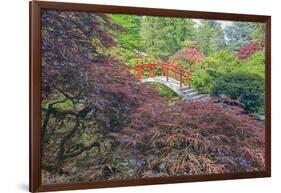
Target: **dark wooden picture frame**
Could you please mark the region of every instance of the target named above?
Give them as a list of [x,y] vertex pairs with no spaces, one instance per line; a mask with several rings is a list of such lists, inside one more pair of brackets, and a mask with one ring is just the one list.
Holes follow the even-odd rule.
[[[145,8],[100,5],[67,3],[33,1],[29,2],[30,14],[30,192],[47,191],[72,190],[79,189],[99,188],[112,187],[159,184],[204,181],[233,179],[271,177],[271,16],[251,15],[241,14],[221,13],[205,12],[191,11]],[[265,72],[265,145],[266,171],[238,173],[232,174],[228,173],[224,174],[216,174],[192,176],[183,176],[161,177],[142,179],[118,180],[94,182],[72,183],[65,184],[41,185],[41,130],[40,116],[41,110],[41,56],[40,49],[41,45],[40,24],[40,11],[46,9],[50,9],[72,11],[84,11],[98,13],[111,13],[155,16],[176,17],[183,17],[199,19],[211,19],[222,20],[239,21],[262,22],[266,24],[265,47],[265,59],[266,63]]]

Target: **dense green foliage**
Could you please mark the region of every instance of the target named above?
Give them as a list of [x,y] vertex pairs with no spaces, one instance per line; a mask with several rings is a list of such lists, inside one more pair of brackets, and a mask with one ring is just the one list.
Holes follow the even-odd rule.
[[119,46],[120,46],[128,50],[135,50],[133,49],[139,50],[143,50],[141,42],[141,38],[139,32],[141,25],[141,17],[126,15],[112,14],[114,15],[110,15],[111,21],[112,22],[122,26],[123,30],[123,32],[121,33],[117,31],[112,31],[112,33],[117,39]]
[[255,23],[254,26],[254,30],[251,35],[253,40],[256,41],[257,41],[262,45],[264,45],[265,41],[265,24],[261,23]]
[[[128,15],[121,15],[117,14],[115,15],[110,15],[111,20],[115,23],[121,26],[122,26],[123,30],[121,33],[113,30],[111,33],[115,38],[118,43],[118,45],[117,46],[112,48],[108,51],[110,55],[117,57],[119,60],[130,65],[132,65],[137,64],[142,53],[143,49],[142,41],[139,33],[141,26],[141,17],[132,16]],[[151,61],[151,58],[147,59],[145,60]]]
[[258,112],[263,114],[264,112],[263,107],[264,109],[264,79],[258,75],[246,73],[228,73],[230,74],[225,74],[217,78],[211,90],[211,94],[220,97],[218,96],[224,95],[228,96],[233,99],[240,101],[247,111],[252,112]]
[[239,66],[239,62],[235,55],[230,53],[226,51],[221,51],[211,55],[207,56],[194,66],[194,72],[195,72],[192,77],[192,85],[197,88],[199,92],[205,93],[209,93],[212,86],[215,80],[223,74],[228,73],[238,68]]
[[[259,82],[263,88],[264,83],[265,69],[265,59],[263,51],[259,51],[254,54],[248,58],[244,60],[239,60],[235,55],[225,51],[221,51],[209,56],[204,58],[200,62],[195,65],[195,72],[192,78],[192,84],[199,92],[204,93],[214,93],[214,88],[219,89],[217,88],[223,85],[218,84],[218,80],[234,72],[238,80],[241,74],[241,79],[247,74],[253,74],[249,76],[254,76],[260,77]],[[263,113],[263,105],[260,101],[264,96],[264,89],[260,89],[258,86],[257,90],[247,90],[248,87],[243,90],[242,87],[245,86],[243,82],[238,82],[235,84],[233,84],[234,92],[236,92],[237,85],[240,84],[241,88],[241,92],[249,92],[248,95],[251,95],[251,91],[255,97],[251,96],[247,96],[243,93],[243,97],[239,97],[228,91],[225,93],[226,95],[231,94],[230,97],[244,103],[246,107],[250,112],[254,112]],[[256,83],[250,84],[249,82],[248,86],[253,88],[254,89],[256,88]],[[257,103],[255,102],[252,104],[251,100],[257,101],[255,100],[256,95],[260,97]],[[253,99],[247,99],[251,102],[246,101],[245,97],[253,97]],[[228,88],[230,89],[232,83],[229,83]],[[223,94],[222,92],[218,94]],[[236,94],[239,95],[239,93]]]
[[163,59],[167,59],[168,57],[179,49],[180,49],[182,43],[187,39],[193,40],[195,37],[195,22],[190,19],[163,18],[159,17],[144,17],[143,19],[140,33],[147,53],[156,56],[158,56]]
[[250,73],[259,75],[259,76],[264,78],[265,76],[265,60],[264,51],[258,51],[247,59],[242,61],[240,67],[236,69],[236,71],[241,72]]
[[203,52],[204,55],[207,55],[223,49],[226,47],[226,43],[225,41],[223,29],[222,30],[221,24],[216,21],[210,20],[211,21],[206,20],[202,20],[199,26],[197,34],[197,44],[200,51]]

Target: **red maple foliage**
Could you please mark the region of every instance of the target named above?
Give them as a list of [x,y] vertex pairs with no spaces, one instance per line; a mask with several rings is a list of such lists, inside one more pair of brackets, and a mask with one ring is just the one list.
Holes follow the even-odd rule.
[[[104,14],[94,14],[87,12],[78,12],[51,10],[42,11],[42,27],[41,31],[42,35],[42,86],[43,90],[42,95],[45,100],[55,100],[61,95],[83,106],[91,106],[92,112],[100,124],[104,127],[113,130],[117,129],[109,118],[108,114],[119,116],[111,119],[123,121],[123,116],[127,115],[136,104],[141,103],[146,96],[152,91],[137,84],[137,80],[129,71],[125,65],[114,59],[105,56],[97,51],[97,47],[101,46],[106,47],[114,46],[116,43],[111,35],[103,29],[108,28],[118,30],[123,30],[118,26],[111,23],[108,16]],[[100,45],[93,44],[92,39],[99,39]],[[143,96],[138,94],[143,92]]]
[[250,42],[240,48],[240,49],[237,53],[237,57],[240,59],[245,59],[249,57],[257,51],[263,48],[261,47],[263,46],[259,45],[261,44],[255,41],[251,41],[253,42]]
[[207,104],[203,104],[198,102],[181,102],[170,108],[154,101],[144,105],[134,114],[130,118],[130,123],[127,129],[121,131],[122,135],[119,138],[125,146],[132,146],[137,153],[137,159],[142,159],[142,169],[139,174],[142,176],[181,175],[192,174],[190,175],[221,173],[263,170],[265,166],[264,159],[264,134],[263,126],[252,117],[246,114],[244,110],[236,106],[231,106],[221,103],[211,102]]
[[184,48],[186,49],[182,49],[177,52],[172,56],[175,58],[180,58],[186,60],[190,65],[191,63],[191,65],[196,63],[200,61],[200,60],[204,58],[204,54],[200,52],[200,51],[195,48]]
[[[43,10],[41,18],[41,36],[42,42],[41,46],[42,60],[42,79],[43,97],[46,97],[52,91],[49,89],[57,89],[74,94],[81,92],[85,88],[86,82],[85,80],[87,75],[87,65],[97,62],[103,62],[102,54],[97,51],[97,47],[105,47],[107,48],[116,45],[115,41],[109,33],[105,32],[104,28],[106,27],[112,29],[118,30],[119,26],[111,23],[107,15],[103,14],[94,14],[87,12],[76,12],[52,10]],[[99,44],[93,44],[93,39],[98,39]]]

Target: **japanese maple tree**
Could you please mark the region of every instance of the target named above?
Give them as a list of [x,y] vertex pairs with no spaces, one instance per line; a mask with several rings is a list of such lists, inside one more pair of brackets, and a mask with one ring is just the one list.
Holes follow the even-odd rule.
[[249,57],[257,51],[261,49],[262,49],[262,47],[259,42],[254,41],[252,41],[248,43],[240,48],[240,49],[237,53],[237,57],[240,59],[245,59]]

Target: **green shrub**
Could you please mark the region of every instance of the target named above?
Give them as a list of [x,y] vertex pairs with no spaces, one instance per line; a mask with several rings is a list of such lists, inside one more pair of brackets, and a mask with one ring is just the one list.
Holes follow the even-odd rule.
[[108,51],[103,53],[106,54],[110,57],[111,57],[115,58],[129,66],[136,66],[140,64],[156,63],[160,63],[162,61],[158,58],[147,54],[137,50],[128,50],[122,47],[118,46],[108,49],[106,50]]
[[261,77],[255,74],[243,73],[229,73],[231,74],[226,74],[218,78],[211,89],[211,95],[217,96],[224,95],[236,100],[240,101],[244,106],[247,111],[252,112],[264,113],[264,78]]
[[210,93],[211,88],[213,84],[217,77],[218,77],[222,74],[213,70],[205,70],[207,71],[202,71],[199,73],[198,74],[194,73],[194,74],[191,78],[192,86],[194,86],[198,92],[203,93]]
[[221,51],[206,57],[199,62],[194,65],[193,70],[193,75],[191,79],[191,82],[192,86],[196,88],[199,92],[204,93],[209,93],[214,82],[217,78],[226,73],[229,73],[240,67],[240,65],[239,61],[235,55],[230,53],[226,51]]
[[265,76],[265,60],[264,51],[259,51],[257,52],[247,59],[246,59],[241,62],[241,66],[235,71],[242,72],[246,72],[259,75],[260,76],[264,78]]

